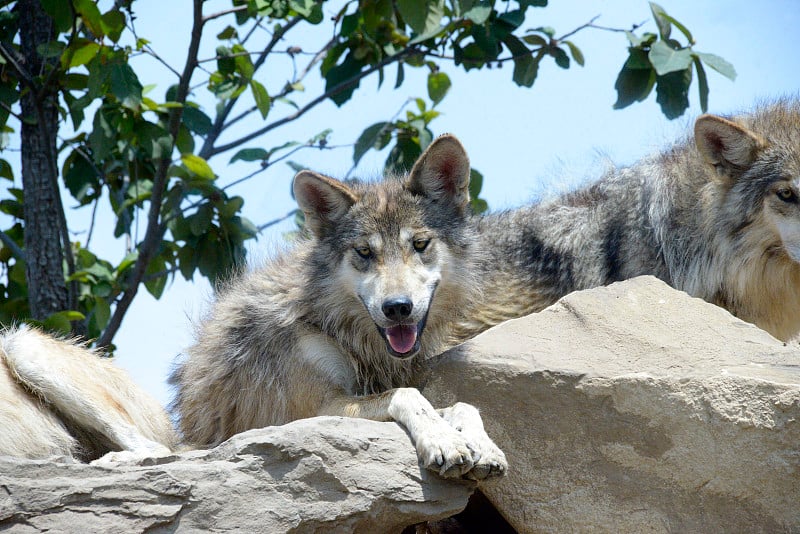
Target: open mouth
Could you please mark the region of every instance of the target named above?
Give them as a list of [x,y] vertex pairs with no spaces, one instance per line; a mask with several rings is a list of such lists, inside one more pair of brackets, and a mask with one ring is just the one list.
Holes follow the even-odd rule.
[[417,324],[400,324],[386,328],[379,327],[379,331],[386,341],[388,349],[393,356],[404,358],[412,356],[418,352],[420,348],[419,338],[421,333],[424,322]]

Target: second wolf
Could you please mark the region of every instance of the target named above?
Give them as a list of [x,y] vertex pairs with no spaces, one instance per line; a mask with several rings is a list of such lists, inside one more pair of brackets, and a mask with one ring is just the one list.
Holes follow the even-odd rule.
[[697,118],[693,137],[628,168],[614,169],[593,185],[559,198],[507,212],[488,215],[478,220],[479,247],[489,252],[484,264],[480,266],[483,295],[453,340],[462,341],[499,322],[543,309],[571,291],[603,285],[640,275],[654,275],[680,290],[726,308],[743,320],[753,323],[785,341],[800,333],[800,103],[796,100],[784,100],[757,108],[754,112],[726,118],[710,114]]
[[213,446],[241,431],[318,415],[336,415],[398,421],[406,427],[424,465],[445,476],[483,478],[504,473],[506,458],[485,433],[477,409],[461,402],[438,413],[414,387],[422,379],[426,358],[442,352],[455,324],[477,296],[475,238],[469,212],[469,161],[457,139],[444,135],[431,144],[406,178],[391,178],[373,184],[347,184],[306,170],[296,175],[293,189],[312,235],[261,268],[237,277],[221,292],[208,317],[200,326],[196,342],[170,379],[177,388],[175,404],[184,438],[192,445]]

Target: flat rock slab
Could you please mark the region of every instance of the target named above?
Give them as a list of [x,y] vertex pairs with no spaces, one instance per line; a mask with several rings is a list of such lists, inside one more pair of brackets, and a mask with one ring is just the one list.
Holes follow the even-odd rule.
[[415,449],[405,431],[397,424],[336,417],[323,417],[245,432],[208,451],[193,451],[169,457],[99,466],[51,460],[39,461],[0,458],[0,529],[13,532],[84,533],[173,532],[301,532],[305,533],[398,532],[410,524],[451,516],[464,508],[474,488],[473,483],[446,481],[418,466]]
[[423,392],[437,405],[446,406],[458,400],[478,405],[488,431],[509,458],[509,475],[481,489],[518,532],[800,532],[800,350],[796,344],[787,345],[717,307],[673,289],[653,277],[644,277],[570,295],[542,312],[503,324],[440,357]]

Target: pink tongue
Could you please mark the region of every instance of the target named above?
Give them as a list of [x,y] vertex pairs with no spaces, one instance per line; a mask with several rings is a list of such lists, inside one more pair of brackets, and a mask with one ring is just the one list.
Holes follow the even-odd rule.
[[415,344],[417,335],[417,329],[416,325],[398,325],[386,329],[386,336],[390,345],[394,351],[400,354],[404,354],[412,350]]

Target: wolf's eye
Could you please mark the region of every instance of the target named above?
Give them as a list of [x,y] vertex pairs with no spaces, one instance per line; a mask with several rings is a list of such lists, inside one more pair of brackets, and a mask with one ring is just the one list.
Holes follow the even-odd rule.
[[792,189],[784,188],[777,191],[778,198],[785,202],[797,202],[798,200],[796,193]]
[[414,249],[418,252],[422,252],[425,251],[428,246],[430,242],[430,239],[416,239],[413,241],[413,245]]
[[359,256],[365,259],[369,259],[372,255],[372,252],[369,246],[357,246],[353,248]]

